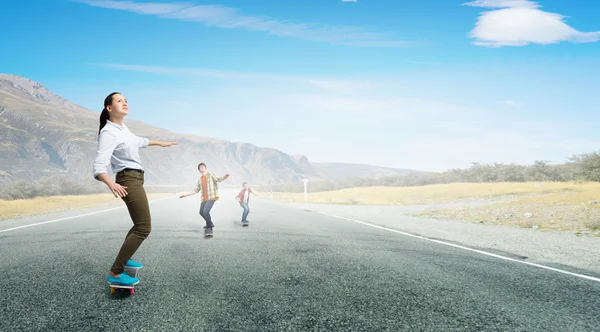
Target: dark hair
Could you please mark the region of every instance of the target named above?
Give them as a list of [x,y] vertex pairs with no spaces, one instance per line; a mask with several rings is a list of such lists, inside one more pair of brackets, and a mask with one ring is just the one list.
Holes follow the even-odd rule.
[[247,183],[248,182],[243,182],[242,185],[246,185]]
[[198,170],[200,170],[200,166],[205,166],[205,167],[207,166],[203,163],[199,163],[201,164],[198,164]]
[[116,94],[121,94],[118,92],[113,92],[106,97],[104,101],[104,107],[100,115],[100,122],[99,131],[99,135],[102,129],[106,124],[109,119],[110,115],[107,109],[106,110],[106,106],[112,105],[113,100],[113,96]]

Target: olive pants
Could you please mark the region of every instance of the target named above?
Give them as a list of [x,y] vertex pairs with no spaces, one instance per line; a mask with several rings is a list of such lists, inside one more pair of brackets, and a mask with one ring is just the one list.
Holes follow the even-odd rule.
[[144,182],[144,174],[134,170],[124,170],[116,174],[116,182],[124,187],[128,194],[121,199],[126,203],[131,218],[133,222],[133,226],[128,232],[120,250],[111,268],[111,272],[118,275],[123,272],[125,265],[137,250],[142,243],[149,235],[151,231],[151,218],[147,196],[143,186]]

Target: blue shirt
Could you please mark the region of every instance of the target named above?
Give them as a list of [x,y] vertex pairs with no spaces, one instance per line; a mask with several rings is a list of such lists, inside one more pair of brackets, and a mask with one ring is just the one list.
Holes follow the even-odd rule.
[[149,139],[136,136],[129,130],[125,124],[121,126],[108,120],[107,123],[102,129],[99,136],[97,154],[93,166],[93,170],[94,178],[103,173],[106,173],[109,163],[112,171],[115,174],[127,168],[144,170],[139,153],[139,148],[146,148],[149,144]]

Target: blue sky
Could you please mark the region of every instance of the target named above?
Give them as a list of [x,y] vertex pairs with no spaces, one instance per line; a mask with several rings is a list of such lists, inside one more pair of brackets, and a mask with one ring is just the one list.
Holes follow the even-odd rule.
[[21,75],[37,81],[65,98],[98,112],[107,93],[120,90],[130,101],[130,117],[171,130],[276,148],[291,154],[304,154],[312,161],[338,161],[437,171],[458,167],[469,167],[471,161],[531,164],[535,160],[565,161],[570,155],[600,149],[600,99],[592,96],[600,89],[600,21],[600,2],[579,0],[562,1],[492,0],[463,1],[445,0],[359,0],[351,3],[338,0],[282,1],[197,0],[177,1],[23,0],[2,4],[1,20],[11,30],[3,30],[0,72]]

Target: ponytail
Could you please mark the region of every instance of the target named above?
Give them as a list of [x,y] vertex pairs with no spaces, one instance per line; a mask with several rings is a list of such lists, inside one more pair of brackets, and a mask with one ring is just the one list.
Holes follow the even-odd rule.
[[109,113],[105,106],[100,115],[100,123],[98,135],[100,135],[100,133],[102,129],[106,124],[109,119],[110,114]]
[[100,115],[100,120],[99,118],[100,123],[98,135],[100,135],[100,133],[102,129],[110,118],[110,114],[107,109],[106,107],[110,105],[112,105],[113,100],[113,96],[116,94],[121,94],[118,92],[113,92],[106,97],[104,101],[104,107]]

